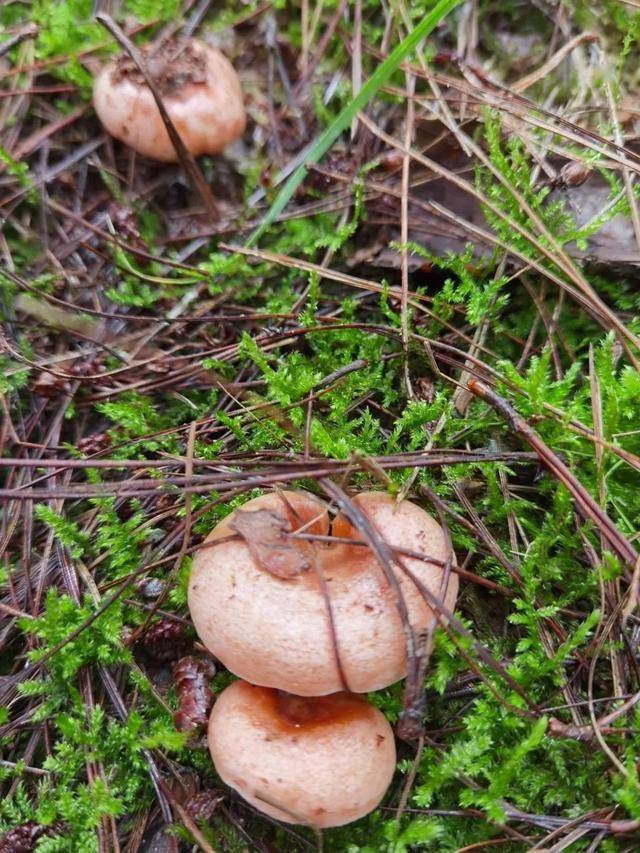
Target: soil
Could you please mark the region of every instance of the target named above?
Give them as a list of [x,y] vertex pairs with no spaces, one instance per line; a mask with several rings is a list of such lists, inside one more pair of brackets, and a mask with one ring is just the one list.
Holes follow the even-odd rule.
[[[188,84],[201,84],[206,82],[207,60],[204,50],[191,40],[187,41],[170,38],[142,48],[141,52],[147,64],[147,70],[163,95],[174,94]],[[115,60],[112,78],[114,85],[126,79],[141,86],[146,85],[142,73],[128,55],[122,55]]]

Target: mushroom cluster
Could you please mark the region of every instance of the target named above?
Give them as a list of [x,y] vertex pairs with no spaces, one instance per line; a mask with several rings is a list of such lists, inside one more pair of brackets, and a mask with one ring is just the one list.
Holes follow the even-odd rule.
[[452,573],[443,587],[443,569],[450,555],[442,527],[419,506],[379,492],[363,492],[352,501],[396,554],[393,584],[356,528],[341,513],[330,522],[327,504],[302,490],[264,494],[234,511],[213,529],[194,558],[188,594],[190,612],[199,637],[210,652],[240,679],[220,694],[209,719],[209,745],[214,764],[222,779],[260,810],[283,821],[308,824],[316,828],[341,825],[365,815],[379,804],[391,780],[396,759],[392,730],[382,714],[357,694],[379,689],[402,679],[407,673],[405,632],[396,597],[399,590],[406,608],[405,617],[416,635],[424,631],[435,616],[423,591],[442,599],[447,612],[453,609],[457,594],[457,576]]
[[[181,41],[170,39],[141,50],[147,71],[162,98],[162,102],[170,119],[188,151],[195,156],[219,153],[244,132],[246,119],[239,79],[232,65],[221,52],[195,39]],[[94,107],[104,127],[110,134],[146,156],[164,162],[177,162],[179,158],[171,140],[154,97],[139,68],[128,56],[123,55],[105,66],[95,80],[93,96]]]

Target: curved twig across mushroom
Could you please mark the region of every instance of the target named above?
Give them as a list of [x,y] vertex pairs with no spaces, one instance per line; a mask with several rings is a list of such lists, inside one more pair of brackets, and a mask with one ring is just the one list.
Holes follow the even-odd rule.
[[[221,52],[197,40],[191,39],[183,42],[169,40],[141,50],[147,71],[162,98],[162,103],[186,149],[194,156],[219,153],[243,133],[246,119],[239,79],[233,67]],[[130,57],[123,55],[105,66],[96,79],[94,86],[94,105],[101,122],[109,133],[144,155],[163,162],[177,162],[179,158],[155,99],[140,69]]]

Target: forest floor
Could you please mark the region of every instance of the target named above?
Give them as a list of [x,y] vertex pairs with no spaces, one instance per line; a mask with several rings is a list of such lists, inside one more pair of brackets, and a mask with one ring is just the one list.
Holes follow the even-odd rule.
[[[629,851],[640,849],[640,316],[640,189],[640,4],[632,0],[463,0],[276,0],[211,3],[207,0],[7,0],[0,6],[0,472],[0,644],[0,851],[289,851],[522,850]],[[304,488],[328,500],[328,482],[347,497],[370,488],[407,497],[440,519],[451,538],[460,585],[456,617],[436,630],[424,683],[397,684],[369,696],[397,730],[398,770],[381,807],[356,823],[322,833],[265,818],[220,781],[209,757],[196,696],[181,689],[208,661],[188,615],[187,584],[193,554],[212,526],[249,499],[278,486]],[[222,154],[167,166],[143,157],[105,133],[92,107],[92,78],[123,43],[95,15],[102,10],[138,45],[195,35],[226,53],[240,76],[248,118],[245,134]],[[407,733],[403,705],[424,702],[422,728]],[[208,685],[215,697],[233,677],[218,663]]]

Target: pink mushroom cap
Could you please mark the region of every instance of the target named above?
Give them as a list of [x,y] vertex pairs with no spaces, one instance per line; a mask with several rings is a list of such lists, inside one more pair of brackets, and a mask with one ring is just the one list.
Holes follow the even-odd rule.
[[[380,689],[406,676],[407,667],[405,636],[393,591],[374,553],[367,546],[285,539],[286,543],[294,543],[303,569],[290,577],[280,577],[267,569],[249,540],[264,538],[264,512],[258,514],[254,525],[250,513],[267,510],[292,532],[303,527],[306,533],[329,535],[330,527],[326,505],[307,492],[286,492],[262,495],[228,516],[209,534],[193,563],[187,596],[194,626],[203,643],[230,671],[252,683],[280,689],[302,696],[318,696],[345,690],[360,693]],[[401,562],[436,598],[441,592],[444,564],[449,554],[441,526],[422,508],[407,501],[398,504],[388,493],[368,492],[354,497],[354,502],[390,544],[424,554],[433,561],[400,555]],[[412,580],[394,562],[393,571],[403,594],[412,628],[419,633],[431,623],[434,613]],[[333,521],[332,532],[336,538],[362,539],[343,515]],[[455,607],[458,585],[457,576],[451,572],[443,602],[449,612]],[[233,530],[241,511],[243,536]]]
[[257,809],[281,821],[306,824],[318,828],[344,825],[363,816],[378,806],[392,779],[396,761],[395,743],[391,727],[381,712],[360,697],[345,692],[325,697],[302,698],[238,680],[220,694],[211,713],[208,731],[209,747],[217,772],[224,781]]
[[[219,153],[244,132],[246,117],[239,79],[232,65],[221,52],[195,39],[179,44],[172,40],[147,51],[147,67],[161,93],[164,106],[187,149],[195,156]],[[128,57],[121,57],[105,66],[95,80],[93,98],[95,109],[105,129],[112,135],[140,153],[162,162],[177,162],[178,158],[151,91],[137,68]]]

